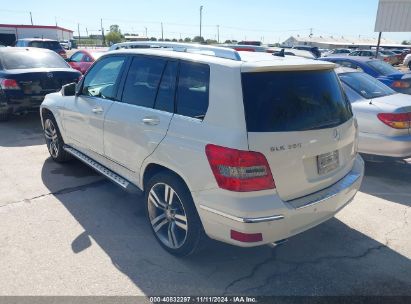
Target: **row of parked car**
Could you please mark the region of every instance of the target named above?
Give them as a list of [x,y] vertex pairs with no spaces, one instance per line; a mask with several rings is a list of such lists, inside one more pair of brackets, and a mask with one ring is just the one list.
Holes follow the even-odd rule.
[[[9,119],[12,113],[41,109],[41,118],[47,145],[51,158],[58,162],[64,162],[75,156],[124,189],[144,194],[148,220],[155,237],[166,250],[175,255],[188,255],[198,248],[204,235],[234,245],[248,247],[281,242],[285,239],[327,220],[352,200],[360,186],[365,168],[358,151],[371,160],[411,158],[411,84],[409,76],[380,60],[363,57],[327,57],[322,61],[287,55],[288,50],[276,50],[271,53],[238,51],[232,48],[214,47],[180,43],[140,42],[112,46],[112,52],[92,52],[80,50],[66,61],[54,51],[30,47],[0,48],[0,120]],[[81,62],[87,62],[81,73],[70,66],[82,69]]]

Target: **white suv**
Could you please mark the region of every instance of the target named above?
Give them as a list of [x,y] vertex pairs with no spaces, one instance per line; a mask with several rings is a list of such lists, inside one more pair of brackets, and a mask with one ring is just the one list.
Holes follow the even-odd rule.
[[214,47],[188,46],[183,50],[129,50],[110,52],[100,58],[90,69],[78,85],[67,85],[58,93],[48,94],[40,109],[47,144],[51,157],[58,162],[68,161],[73,155],[125,189],[134,190],[144,195],[148,218],[155,236],[161,245],[172,254],[183,256],[192,253],[198,246],[203,236],[239,246],[248,247],[280,242],[328,220],[352,200],[359,188],[363,177],[364,164],[357,152],[357,125],[334,69],[334,64],[294,57],[278,57],[268,54],[255,54]]

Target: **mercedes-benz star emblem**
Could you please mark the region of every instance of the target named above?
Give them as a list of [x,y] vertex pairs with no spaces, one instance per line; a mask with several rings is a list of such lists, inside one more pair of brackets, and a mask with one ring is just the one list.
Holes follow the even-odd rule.
[[335,129],[333,133],[334,138],[336,141],[340,140],[341,136],[340,131],[337,129]]
[[53,78],[54,77],[53,73],[49,73],[51,72],[47,73],[47,77],[49,78]]

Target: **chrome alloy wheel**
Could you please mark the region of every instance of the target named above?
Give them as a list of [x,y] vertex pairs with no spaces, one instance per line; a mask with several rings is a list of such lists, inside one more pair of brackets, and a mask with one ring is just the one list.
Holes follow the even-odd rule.
[[45,122],[44,125],[44,131],[47,144],[50,153],[53,158],[57,158],[59,153],[59,141],[58,137],[57,130],[52,120],[48,118]]
[[182,203],[178,195],[169,185],[162,183],[156,183],[150,190],[148,197],[148,215],[153,229],[157,236],[164,245],[172,249],[180,248],[184,243],[187,237],[187,233],[188,229],[186,213]]

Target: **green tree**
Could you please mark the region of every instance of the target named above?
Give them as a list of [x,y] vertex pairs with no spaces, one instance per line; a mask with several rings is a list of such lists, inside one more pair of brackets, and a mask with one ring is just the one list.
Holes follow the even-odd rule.
[[231,40],[227,40],[223,43],[228,44],[232,44],[232,41]]
[[411,45],[411,41],[406,41],[405,39],[402,43],[402,45]]
[[106,36],[105,38],[107,43],[110,45],[121,42],[122,41],[122,37],[120,33],[116,32],[112,32],[110,31]]
[[207,39],[206,42],[206,44],[211,45],[216,44],[219,42],[217,40],[211,39]]
[[157,41],[157,38],[153,37],[152,38],[151,36],[150,41]]
[[173,37],[172,42],[177,42],[178,40],[174,38]]
[[199,36],[195,36],[192,41],[198,43],[203,43],[205,42],[204,38]]
[[116,24],[114,25],[110,25],[110,32],[121,33],[119,26],[120,25],[116,25]]
[[192,41],[193,40],[189,37],[186,37],[184,40],[184,42],[188,43]]

